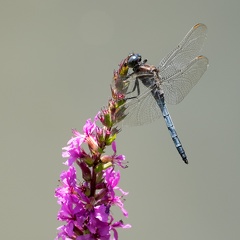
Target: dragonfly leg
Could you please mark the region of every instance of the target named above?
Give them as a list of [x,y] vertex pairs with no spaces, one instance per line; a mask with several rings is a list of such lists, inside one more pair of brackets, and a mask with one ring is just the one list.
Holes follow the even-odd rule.
[[138,77],[137,79],[136,77],[134,85],[132,90],[126,93],[126,95],[128,95],[136,91],[137,88],[137,95],[135,96],[130,97],[126,97],[126,100],[134,99],[138,97],[140,94],[140,90]]

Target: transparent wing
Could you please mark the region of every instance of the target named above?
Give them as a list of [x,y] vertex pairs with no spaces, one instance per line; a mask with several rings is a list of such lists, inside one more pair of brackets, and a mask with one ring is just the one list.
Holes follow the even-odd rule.
[[[152,77],[153,75],[146,72],[146,73],[137,74],[133,73],[124,79],[118,78],[112,82],[111,86],[114,91],[119,94],[124,94],[126,99],[128,99],[122,108],[125,108],[124,113],[127,116],[117,125],[133,126],[142,125],[146,123],[150,123],[161,116],[161,113],[155,100],[152,96],[151,91],[155,87],[155,79]],[[139,78],[138,78],[141,74],[141,78],[147,78],[149,81],[149,87],[146,87]],[[149,76],[153,78],[150,79]]]
[[204,41],[206,38],[207,29],[206,25],[199,23],[194,26],[187,34],[184,38],[175,49],[170,52],[165,58],[163,58],[159,65],[159,69],[162,77],[166,79],[166,74],[168,75],[169,72],[176,72],[184,68],[195,58],[200,55],[200,52],[203,46]]
[[[197,82],[205,71],[206,69],[203,62],[207,61],[202,59],[194,66],[191,65],[195,62],[198,57],[203,46],[204,40],[206,39],[207,27],[203,24],[197,24],[191,29],[177,47],[172,51],[160,62],[159,67],[159,76],[163,83],[164,87],[163,87],[166,94],[166,102],[172,104],[176,104],[180,102],[188,93],[191,89]],[[200,75],[198,79],[195,76],[191,84],[189,78],[187,74],[191,75],[189,67],[196,68],[199,64],[200,70],[199,68]],[[183,77],[184,71],[185,73]]]
[[198,56],[198,57],[191,61],[188,66],[181,70],[171,75],[164,79],[162,79],[162,87],[164,92],[165,100],[167,103],[172,104],[176,104],[182,101],[184,98],[189,92],[196,84],[206,70],[208,66],[208,60],[206,57],[202,56]]
[[[122,123],[124,125],[131,126],[142,125],[148,123],[150,123],[162,116],[161,111],[151,93],[152,87],[147,88],[143,85],[141,81],[139,81],[139,83],[141,95],[135,98],[127,100],[125,107],[127,108],[125,112],[127,115],[124,119]],[[126,96],[129,97],[129,95]],[[135,94],[136,96],[136,91]]]

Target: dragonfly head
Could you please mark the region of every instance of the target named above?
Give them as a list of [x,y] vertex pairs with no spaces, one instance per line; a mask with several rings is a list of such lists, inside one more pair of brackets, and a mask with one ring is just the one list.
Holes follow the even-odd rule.
[[132,53],[133,54],[130,54],[128,59],[127,62],[127,66],[130,68],[136,68],[141,65],[141,61],[142,59],[140,54],[136,54]]

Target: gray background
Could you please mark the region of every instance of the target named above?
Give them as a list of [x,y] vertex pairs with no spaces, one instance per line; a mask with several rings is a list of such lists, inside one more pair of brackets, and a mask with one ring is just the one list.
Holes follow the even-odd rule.
[[[62,165],[61,150],[71,136],[71,128],[81,129],[87,118],[93,118],[100,108],[107,104],[110,93],[109,85],[112,79],[112,73],[120,61],[133,51],[138,52],[152,64],[157,65],[162,58],[179,43],[194,24],[202,22],[208,26],[208,36],[203,53],[209,58],[210,66],[207,72],[182,103],[176,106],[169,106],[172,117],[190,162],[188,166],[183,163],[173,145],[163,119],[142,127],[124,129],[117,139],[118,152],[127,156],[129,168],[122,171],[121,187],[130,193],[126,198],[125,206],[129,213],[129,219],[122,219],[133,226],[130,230],[120,231],[120,239],[211,240],[239,239],[240,202],[239,187],[240,178],[239,139],[239,94],[240,82],[239,77],[240,8],[239,1],[211,1],[207,0],[157,1],[72,1],[68,0],[42,1],[25,0],[7,1],[1,0],[0,5],[0,58],[1,160],[0,175],[1,179],[0,216],[1,239],[53,239],[56,234],[56,229],[61,223],[55,220],[59,208],[54,197],[54,190],[57,186],[60,172],[66,168]],[[122,218],[118,211],[114,210],[116,218]]]

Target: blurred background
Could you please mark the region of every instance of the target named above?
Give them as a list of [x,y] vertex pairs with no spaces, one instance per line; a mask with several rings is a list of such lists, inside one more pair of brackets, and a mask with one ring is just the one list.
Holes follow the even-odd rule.
[[0,98],[1,119],[0,130],[1,151],[0,184],[1,189],[0,206],[0,226],[2,239],[54,239],[56,235],[56,228],[62,224],[55,219],[59,208],[53,193],[58,184],[59,174],[67,168],[62,163],[61,150],[70,138],[72,128],[77,128],[80,132],[87,118],[93,118],[100,109],[107,104],[110,94],[113,69],[117,69],[119,62],[133,51],[138,52],[151,64],[157,65],[163,57],[179,43],[192,26],[200,22],[205,23],[208,27],[208,36],[202,53],[209,58],[210,66],[197,85],[179,105],[168,107],[189,160],[189,165],[185,165],[175,149],[163,119],[142,127],[126,128],[119,135],[117,140],[118,154],[125,154],[129,163],[129,168],[121,171],[121,188],[130,192],[126,199],[125,206],[129,213],[129,218],[125,219],[118,211],[113,209],[116,218],[132,225],[131,229],[119,231],[120,239],[211,240],[234,240],[240,238],[240,195],[239,191],[240,175],[240,138],[239,123],[240,119],[239,96],[240,83],[239,79],[240,31],[239,1],[207,0],[175,0],[123,1],[38,0],[6,1],[0,0]]

